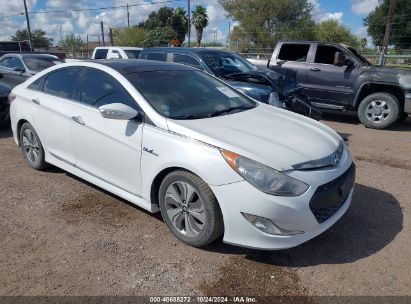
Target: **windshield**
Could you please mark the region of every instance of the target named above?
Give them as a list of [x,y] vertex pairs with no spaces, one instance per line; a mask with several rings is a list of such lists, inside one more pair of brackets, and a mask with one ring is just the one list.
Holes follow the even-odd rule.
[[141,50],[124,50],[124,51],[129,59],[138,59],[139,57],[140,52],[141,54]]
[[368,65],[372,65],[367,59],[358,53],[356,49],[349,47],[348,49],[359,59],[365,64]]
[[215,76],[219,77],[223,77],[227,75],[236,73],[247,72],[255,70],[254,66],[239,56],[234,54],[213,52],[201,52],[197,55],[199,55],[209,68],[211,69]]
[[224,115],[250,109],[256,106],[254,102],[236,91],[230,87],[201,71],[183,70],[176,71],[153,71],[133,73],[124,76],[128,79],[158,113],[168,118],[175,119],[196,119]]
[[41,71],[49,67],[57,64],[62,63],[62,61],[56,57],[41,57],[35,56],[37,57],[30,57],[26,56],[22,58],[24,62],[29,69],[33,71]]

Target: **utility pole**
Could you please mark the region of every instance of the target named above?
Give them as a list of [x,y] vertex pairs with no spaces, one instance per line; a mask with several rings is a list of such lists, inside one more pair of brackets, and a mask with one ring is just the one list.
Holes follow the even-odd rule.
[[130,20],[129,7],[128,2],[126,8],[127,6],[127,19],[128,29],[130,26]]
[[27,24],[28,36],[30,47],[31,50],[33,50],[32,43],[31,31],[30,26],[29,17],[27,7],[26,0],[23,0],[24,4],[26,20]]
[[397,0],[390,0],[390,4],[388,16],[386,26],[383,44],[382,52],[380,62],[380,64],[384,65],[385,63],[385,59],[384,55],[387,53],[392,26],[392,22],[395,14],[395,11]]
[[114,46],[113,41],[113,30],[110,26],[109,31],[110,38],[111,46]]
[[190,0],[188,0],[188,47],[190,47],[191,30],[191,17],[190,4]]
[[228,47],[230,51],[231,49],[231,25],[229,20],[228,27],[228,39],[229,45]]
[[104,25],[102,20],[101,23],[101,33],[103,46],[105,46],[104,30]]
[[88,60],[90,58],[89,47],[89,35],[87,33],[86,39],[86,41],[87,55]]

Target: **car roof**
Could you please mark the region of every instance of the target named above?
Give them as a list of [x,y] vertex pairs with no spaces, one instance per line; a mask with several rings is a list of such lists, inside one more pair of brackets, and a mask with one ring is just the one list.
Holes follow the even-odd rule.
[[106,46],[104,47],[98,47],[94,48],[97,50],[98,49],[115,49],[132,50],[141,50],[144,48],[140,47],[123,46]]
[[122,59],[100,59],[96,60],[90,60],[84,61],[97,64],[101,64],[111,68],[117,71],[122,74],[128,74],[133,73],[153,71],[180,70],[191,70],[195,71],[196,69],[186,65],[149,60],[133,59],[124,60]]
[[164,51],[162,52],[168,51],[177,52],[175,53],[182,52],[186,53],[188,52],[192,53],[199,54],[207,52],[207,53],[224,54],[236,54],[232,52],[225,50],[209,48],[197,48],[177,47],[156,47],[152,48],[146,48],[142,51]]
[[42,58],[47,57],[58,58],[57,56],[49,54],[42,54],[24,53],[9,53],[5,54],[1,57],[11,57],[28,58]]

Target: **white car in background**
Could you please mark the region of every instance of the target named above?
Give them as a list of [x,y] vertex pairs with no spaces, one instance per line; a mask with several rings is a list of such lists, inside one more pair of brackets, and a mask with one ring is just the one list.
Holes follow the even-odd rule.
[[188,66],[150,61],[101,60],[97,62],[80,62],[56,66],[42,72],[15,88],[10,96],[12,129],[16,143],[20,145],[27,164],[35,169],[44,169],[48,162],[152,212],[160,211],[165,222],[177,238],[193,246],[204,246],[223,236],[223,242],[260,249],[283,249],[298,245],[316,236],[329,228],[346,212],[351,202],[355,178],[355,168],[348,148],[339,135],[321,123],[297,114],[256,102],[214,77]]
[[143,48],[135,47],[96,47],[93,52],[91,60],[92,59],[138,59],[141,51],[143,50]]

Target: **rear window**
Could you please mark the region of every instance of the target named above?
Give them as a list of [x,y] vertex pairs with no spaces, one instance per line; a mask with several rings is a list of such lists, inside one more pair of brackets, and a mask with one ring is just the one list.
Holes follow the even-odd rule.
[[106,59],[107,57],[108,49],[97,49],[95,53],[94,59]]
[[278,59],[288,61],[306,62],[310,45],[306,44],[282,44],[278,58]]
[[124,51],[129,59],[138,59],[141,52],[140,50],[124,50]]
[[167,61],[167,53],[153,52],[149,52],[151,53],[147,53],[146,58],[148,60]]

